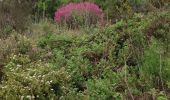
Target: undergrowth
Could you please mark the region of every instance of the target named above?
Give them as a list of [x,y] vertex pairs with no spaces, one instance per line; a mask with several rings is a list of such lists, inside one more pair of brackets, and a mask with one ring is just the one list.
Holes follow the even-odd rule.
[[[28,33],[25,35],[18,35],[14,30],[12,35],[5,39],[1,39],[0,46],[1,46],[0,53],[2,63],[0,63],[0,99],[4,100],[17,99],[37,99],[46,100],[50,99],[75,100],[123,100],[121,99],[130,100],[166,100],[170,99],[170,78],[168,77],[170,74],[170,57],[169,52],[170,28],[170,14],[167,10],[162,12],[151,12],[147,14],[139,13],[134,14],[132,18],[121,20],[112,25],[108,25],[104,27],[99,26],[93,29],[69,30],[68,29],[59,27],[47,21],[43,22],[40,24],[35,23],[28,29]],[[39,33],[38,37],[36,33]]]

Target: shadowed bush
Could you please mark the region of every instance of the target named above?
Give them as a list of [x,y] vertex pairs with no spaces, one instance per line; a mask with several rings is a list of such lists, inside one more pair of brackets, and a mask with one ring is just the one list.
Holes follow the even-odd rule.
[[19,32],[22,32],[26,27],[27,29],[28,19],[30,16],[32,8],[32,3],[34,3],[28,0],[4,0],[0,2],[0,13],[1,11],[0,20],[0,32],[1,32],[0,36],[2,37],[7,35],[10,34],[11,30],[13,30],[13,29]]

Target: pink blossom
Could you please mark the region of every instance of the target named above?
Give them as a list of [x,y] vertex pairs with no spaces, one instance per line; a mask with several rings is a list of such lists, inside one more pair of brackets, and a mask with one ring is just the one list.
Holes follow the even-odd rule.
[[57,23],[61,22],[62,20],[66,21],[70,19],[69,18],[74,11],[78,13],[77,14],[81,16],[82,13],[89,12],[94,14],[98,17],[100,22],[103,22],[103,18],[104,16],[103,12],[99,7],[99,6],[93,3],[87,2],[82,2],[80,3],[70,3],[66,5],[65,5],[60,8],[55,12],[55,16],[54,18]]

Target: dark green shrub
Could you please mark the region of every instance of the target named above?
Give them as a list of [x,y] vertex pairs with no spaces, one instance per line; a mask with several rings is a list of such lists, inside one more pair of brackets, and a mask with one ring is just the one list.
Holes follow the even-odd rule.
[[38,44],[41,48],[45,48],[46,47],[52,49],[56,48],[59,49],[64,49],[65,48],[66,50],[66,47],[70,47],[70,46],[72,43],[72,37],[70,37],[62,35],[48,34],[45,35],[40,39]]

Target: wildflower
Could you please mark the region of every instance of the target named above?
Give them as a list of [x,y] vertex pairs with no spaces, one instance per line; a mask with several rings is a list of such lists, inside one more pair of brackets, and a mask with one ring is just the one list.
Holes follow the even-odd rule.
[[17,67],[21,67],[22,65],[17,64]]

